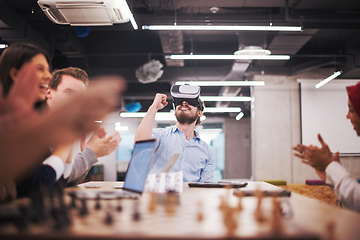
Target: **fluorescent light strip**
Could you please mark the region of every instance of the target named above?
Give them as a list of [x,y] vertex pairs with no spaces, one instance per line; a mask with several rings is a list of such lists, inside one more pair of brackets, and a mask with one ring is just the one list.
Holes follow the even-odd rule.
[[241,108],[237,107],[226,107],[222,108],[218,107],[205,107],[204,112],[205,113],[217,113],[234,112],[240,112],[241,110]]
[[342,71],[336,71],[338,72],[334,72],[334,74],[333,74],[327,78],[323,80],[317,84],[316,84],[315,88],[316,86],[317,89],[321,87],[327,83],[334,79],[340,75],[341,75]]
[[155,118],[156,121],[176,121],[176,118],[174,112],[158,112],[160,113],[156,113]]
[[223,30],[244,31],[302,31],[302,27],[284,26],[230,26],[208,25],[145,25],[141,27],[144,30],[216,30],[220,31]]
[[[158,112],[157,114],[156,112],[155,119],[157,121],[176,121],[176,116],[175,118],[174,112]],[[142,118],[147,114],[144,112],[138,112],[134,113],[126,112],[122,112],[121,114],[120,112],[120,117],[133,118]],[[200,120],[203,121],[206,119],[206,116],[202,115],[204,116],[200,117]]]
[[262,81],[178,81],[174,84],[179,85],[181,85],[185,84],[201,86],[264,86],[266,82]]
[[115,127],[115,130],[118,131],[128,131],[129,129],[129,127],[127,126],[119,126]]
[[115,125],[115,130],[118,131],[128,131],[129,129],[129,127],[127,126],[122,126],[120,122],[116,122]]
[[237,102],[242,102],[251,101],[251,97],[243,96],[234,97],[220,96],[200,96],[201,101],[207,102],[208,101],[223,101],[228,102],[226,101]]
[[133,16],[134,15],[130,13],[130,21],[134,29],[134,30],[138,30],[138,26]]
[[129,7],[129,6],[126,1],[127,0],[118,0],[118,4],[119,4],[121,9],[123,9],[125,13],[124,15],[126,14],[128,16],[133,28],[135,29],[133,30],[138,30],[138,26]]
[[289,60],[291,56],[287,55],[167,55],[166,57],[167,59],[178,60],[228,60]]
[[238,121],[245,115],[243,114],[245,113],[241,112],[234,118]]
[[120,117],[129,118],[141,118],[145,117],[146,113],[147,112],[134,112],[136,113],[128,112],[122,112],[121,114],[120,112]]
[[6,44],[0,44],[0,49],[4,49],[8,47],[8,45]]
[[[235,112],[240,112],[242,108],[236,107],[219,108],[215,107],[205,107],[204,112],[204,113],[208,113]],[[138,118],[143,118],[146,114],[146,112],[137,112],[133,113],[129,112],[122,112],[121,114],[120,112],[120,117],[124,117],[133,118],[131,117]],[[174,113],[172,112],[159,112],[155,114],[157,115],[156,116],[162,117],[166,117],[171,115],[174,116]]]

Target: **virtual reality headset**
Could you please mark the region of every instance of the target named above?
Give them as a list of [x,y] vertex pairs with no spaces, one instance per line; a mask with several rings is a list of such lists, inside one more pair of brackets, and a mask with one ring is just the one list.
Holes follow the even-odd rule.
[[199,86],[184,84],[186,85],[173,85],[170,90],[171,95],[172,95],[173,99],[174,109],[177,105],[181,105],[185,100],[189,105],[191,105],[198,108],[203,111],[203,106],[199,97],[201,89]]

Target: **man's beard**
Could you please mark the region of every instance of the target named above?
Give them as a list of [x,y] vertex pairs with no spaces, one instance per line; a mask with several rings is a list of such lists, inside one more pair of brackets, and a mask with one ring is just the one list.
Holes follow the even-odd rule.
[[187,114],[183,114],[181,111],[177,111],[176,113],[175,111],[175,115],[177,120],[180,124],[191,124],[195,122],[196,121],[198,117],[197,118],[197,113],[192,116],[188,116]]

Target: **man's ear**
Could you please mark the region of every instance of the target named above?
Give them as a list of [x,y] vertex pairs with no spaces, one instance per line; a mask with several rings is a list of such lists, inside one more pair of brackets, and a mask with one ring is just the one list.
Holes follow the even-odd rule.
[[198,117],[201,117],[203,115],[203,111],[199,110],[198,113]]
[[16,81],[17,79],[18,70],[14,67],[10,69],[9,74],[9,75],[13,81]]
[[46,98],[48,99],[52,99],[52,90],[49,86],[46,91]]

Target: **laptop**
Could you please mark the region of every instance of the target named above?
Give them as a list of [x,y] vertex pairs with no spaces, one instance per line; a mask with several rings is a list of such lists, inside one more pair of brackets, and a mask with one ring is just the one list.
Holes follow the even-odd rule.
[[115,189],[122,189],[122,191],[115,190],[113,191],[99,191],[95,193],[102,198],[109,198],[107,199],[116,198],[138,198],[142,193],[144,189],[145,183],[149,170],[154,163],[154,159],[155,147],[156,139],[148,139],[150,140],[136,141],[134,147],[129,164],[127,169],[125,178],[123,186],[114,186]]
[[137,195],[141,195],[144,189],[145,183],[149,170],[154,162],[154,156],[156,139],[149,139],[151,140],[136,141],[135,144],[125,177],[124,184],[122,188],[123,189],[122,193],[126,195],[136,196]]

